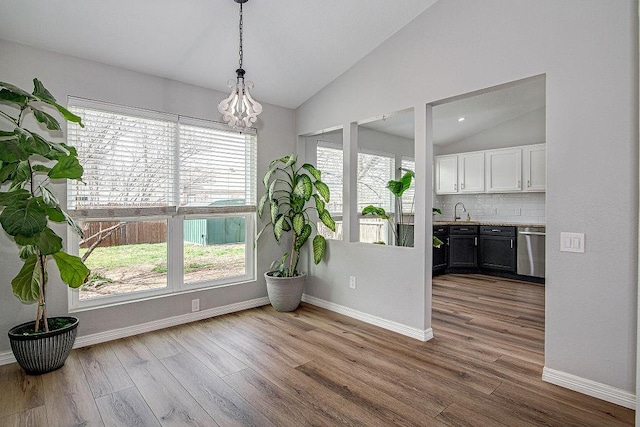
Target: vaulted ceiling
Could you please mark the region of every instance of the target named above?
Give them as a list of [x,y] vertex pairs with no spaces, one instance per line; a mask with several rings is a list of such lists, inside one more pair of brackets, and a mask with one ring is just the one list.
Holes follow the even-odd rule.
[[[212,89],[228,92],[227,81],[234,78],[238,62],[238,44],[239,4],[231,0],[0,0],[0,38],[26,45]],[[244,65],[247,80],[255,82],[254,97],[259,101],[295,109],[436,2],[436,0],[248,0],[244,5]],[[436,143],[443,144],[465,137],[544,105],[544,82],[535,84],[463,99],[434,109],[434,124],[438,130]],[[409,138],[413,138],[413,114],[397,115],[385,111],[388,120],[370,123],[365,126]],[[474,118],[461,127],[456,120],[461,115]]]
[[[226,92],[228,79],[234,78],[238,62],[238,38],[239,4],[231,0],[0,0],[0,38],[52,51],[166,78]],[[297,107],[433,4],[437,0],[249,0],[244,6],[244,65],[247,79],[255,82],[254,96],[257,100],[291,108]]]

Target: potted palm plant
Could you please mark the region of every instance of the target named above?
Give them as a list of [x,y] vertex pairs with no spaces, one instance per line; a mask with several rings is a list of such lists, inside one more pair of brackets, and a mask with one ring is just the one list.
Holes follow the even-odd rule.
[[34,90],[30,93],[8,83],[0,82],[0,143],[0,223],[4,232],[17,244],[17,255],[23,262],[22,268],[11,282],[13,293],[24,303],[36,303],[36,320],[16,326],[9,331],[9,338],[16,360],[28,374],[41,374],[57,369],[63,365],[73,345],[77,331],[78,319],[70,316],[48,317],[46,299],[49,275],[48,268],[50,261],[55,262],[62,281],[72,288],[80,287],[89,275],[89,271],[79,257],[64,252],[62,239],[49,225],[53,223],[70,224],[76,232],[82,233],[71,217],[63,210],[50,185],[54,182],[67,179],[81,180],[83,169],[78,161],[76,150],[62,142],[49,141],[38,131],[61,135],[61,127],[57,119],[44,110],[55,110],[66,120],[82,125],[80,118],[61,106],[38,79],[34,79]]
[[262,229],[256,239],[257,241],[266,229],[271,228],[275,239],[280,244],[285,234],[291,231],[290,252],[285,252],[281,258],[273,263],[270,271],[265,273],[269,298],[274,308],[279,311],[294,311],[301,301],[306,275],[298,271],[300,252],[315,231],[315,236],[312,240],[314,263],[318,264],[324,258],[326,251],[326,239],[318,231],[314,218],[318,219],[328,228],[335,232],[335,223],[325,205],[330,199],[329,187],[321,181],[321,172],[308,162],[297,167],[297,156],[292,154],[285,157],[273,160],[263,180],[265,191],[258,204],[258,214],[261,219],[265,212],[269,211],[269,221]]

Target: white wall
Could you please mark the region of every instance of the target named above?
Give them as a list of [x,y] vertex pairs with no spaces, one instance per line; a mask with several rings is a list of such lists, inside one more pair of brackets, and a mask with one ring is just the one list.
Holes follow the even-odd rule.
[[[409,139],[362,127],[358,128],[358,147],[366,152],[389,154],[393,154],[399,159],[403,157],[408,157],[413,158],[415,154],[414,149],[414,141]],[[395,166],[399,167],[399,164]]]
[[[39,50],[0,40],[0,80],[12,83],[31,91],[33,78],[38,77],[63,105],[69,95],[212,120],[221,120],[216,105],[226,94],[76,58]],[[191,312],[191,298],[199,297],[202,310],[267,296],[262,273],[269,267],[275,244],[263,238],[258,246],[257,280],[245,284],[195,292],[78,313],[74,314],[80,318],[79,336],[96,333],[162,319]],[[264,109],[258,121],[258,177],[264,174],[271,159],[295,151],[294,111],[268,104],[263,104]],[[20,267],[15,245],[2,233],[0,242],[0,331],[5,331],[19,323],[28,321],[35,317],[35,305],[23,305],[12,295],[10,282]],[[48,303],[50,315],[62,315],[67,313],[67,288],[53,279],[49,287]],[[0,353],[10,350],[7,335],[3,332],[0,336]],[[67,200],[62,193],[58,199]],[[254,93],[259,100],[259,89]],[[64,186],[60,186],[60,191],[65,192]]]
[[434,151],[435,155],[453,154],[491,149],[508,148],[508,147],[537,144],[545,142],[545,133],[546,109],[543,107],[530,112],[485,130],[478,132],[463,139],[441,146],[434,146]]
[[304,138],[305,144],[312,145],[316,144],[319,141],[324,141],[336,146],[342,147],[343,142],[342,129],[338,129],[333,131],[311,136]]
[[[426,329],[423,298],[416,300],[412,291],[398,295],[406,309],[401,313],[395,312],[393,304],[389,305],[383,299],[375,310],[371,310],[372,301],[367,295],[374,294],[383,294],[391,283],[384,283],[381,287],[376,279],[380,265],[373,266],[372,260],[388,255],[396,257],[398,248],[402,255],[395,259],[402,265],[422,264],[423,252],[416,248],[402,248],[354,242],[345,246],[349,238],[349,213],[345,211],[343,217],[344,241],[329,240],[326,259],[318,266],[308,263],[306,268],[310,273],[305,290],[305,294],[324,300],[337,303],[378,317],[405,325],[412,329],[411,333],[417,335]],[[355,132],[351,142],[356,153],[360,149],[367,152],[396,155],[397,168],[402,157],[415,157],[414,141],[406,138],[395,136],[360,126],[353,126]],[[397,267],[397,273],[392,279],[392,283],[402,283],[418,292],[424,288],[424,277],[417,277],[411,269]],[[315,136],[301,138],[308,161],[315,161],[314,144],[317,139],[329,139]],[[346,255],[350,264],[362,267],[351,270],[333,270],[333,260],[345,260]],[[355,193],[349,191],[348,177],[344,176],[345,184],[343,194],[344,203],[351,199]],[[350,276],[356,276],[358,285],[354,291],[348,287]],[[356,230],[351,240],[356,240],[359,234],[357,221],[352,221],[353,226]],[[337,135],[349,140],[350,132],[338,132]],[[348,151],[349,141],[343,140],[343,150]],[[351,252],[352,244],[358,247],[357,251]],[[346,164],[347,173],[351,168]],[[353,177],[358,172],[354,168]],[[351,128],[347,123],[345,129]]]
[[[637,2],[630,0],[537,0],[450,0],[438,2],[295,111],[298,135],[343,123],[346,129],[352,121],[414,106],[416,113],[417,185],[430,188],[432,148],[425,146],[427,103],[540,74],[546,74],[547,162],[547,269],[545,367],[603,384],[629,393],[635,393],[636,318],[638,207],[638,45]],[[431,250],[421,237],[418,251],[345,242],[330,242],[330,261],[315,268],[307,292],[317,297],[418,328],[430,328],[430,277],[424,273],[430,266]],[[586,254],[559,252],[560,231],[585,232]],[[363,277],[356,292],[348,289],[348,275]],[[617,232],[612,239],[612,230],[601,221],[614,213]],[[422,213],[423,227],[415,229],[418,237],[430,226],[431,216]],[[431,194],[425,194],[418,207],[430,206]]]

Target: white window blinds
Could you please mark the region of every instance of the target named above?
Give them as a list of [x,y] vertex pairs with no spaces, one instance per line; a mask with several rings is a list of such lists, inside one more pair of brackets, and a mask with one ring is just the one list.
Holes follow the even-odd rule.
[[68,125],[68,142],[77,149],[79,161],[84,167],[83,183],[70,182],[68,206],[80,216],[116,216],[128,212],[138,215],[176,212],[177,207],[245,206],[232,211],[249,211],[255,204],[256,134],[230,131],[213,122],[182,118],[172,115],[71,98],[68,109],[83,118],[84,129],[74,123]]
[[255,179],[256,149],[255,136],[243,133],[221,130],[211,123],[192,119],[181,119],[179,130],[180,152],[179,166],[180,174],[180,206],[233,206],[254,204],[256,184]]
[[383,208],[388,212],[393,212],[391,200],[392,194],[386,187],[389,180],[395,179],[394,168],[394,157],[360,152],[358,155],[358,177],[357,181],[358,189],[358,210],[360,213],[365,206],[372,205]]
[[174,151],[176,128],[176,123],[166,120],[146,118],[72,105],[70,110],[81,117],[85,125],[84,129],[74,123],[68,126],[68,142],[77,149],[79,160],[84,169],[83,183],[73,184],[69,205],[70,209],[84,209],[101,208],[108,209],[130,207],[155,207],[172,205],[175,173]]
[[317,152],[317,159],[316,166],[322,173],[322,181],[330,188],[330,201],[326,206],[330,213],[335,214],[342,215],[343,209],[343,150],[340,148],[336,148],[323,141],[318,141]]

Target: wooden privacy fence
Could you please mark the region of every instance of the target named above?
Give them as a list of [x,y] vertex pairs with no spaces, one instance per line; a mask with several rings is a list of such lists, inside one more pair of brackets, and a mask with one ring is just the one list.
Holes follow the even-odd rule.
[[[167,221],[146,221],[144,222],[133,222],[125,223],[121,226],[117,228],[98,245],[104,247],[125,245],[149,243],[159,243],[166,242],[167,230]],[[101,230],[106,230],[119,224],[119,222],[85,222],[82,227],[87,240],[80,245],[81,248],[87,248],[93,244],[96,240],[101,238],[100,233]]]
[[[104,247],[141,244],[161,243],[166,242],[167,228],[167,221],[146,221],[122,223],[118,222],[105,222],[86,222],[82,225],[86,241],[81,242],[80,248],[89,248],[99,241],[96,247]],[[246,227],[244,218],[232,217],[228,218],[213,218],[188,220],[184,221],[184,242],[207,246],[216,244],[237,243],[245,241]]]
[[[115,228],[108,237],[104,238],[105,231],[120,224],[120,222],[85,222],[82,226],[86,240],[79,247],[87,249],[99,239],[105,239],[97,246],[104,247],[151,243],[166,243],[167,229],[167,221],[142,221],[140,222],[129,222]],[[184,229],[186,242],[206,245],[241,242],[245,240],[245,233],[244,222],[234,218],[229,219],[221,218],[198,221],[194,220],[186,221]],[[385,225],[383,223],[362,221],[360,229],[360,242],[374,242],[384,240]],[[199,222],[210,225],[209,238],[203,235],[201,239],[196,240]],[[342,225],[339,221],[336,235],[325,229],[323,234],[332,234],[329,238],[342,239]],[[102,237],[99,231],[103,231]]]

